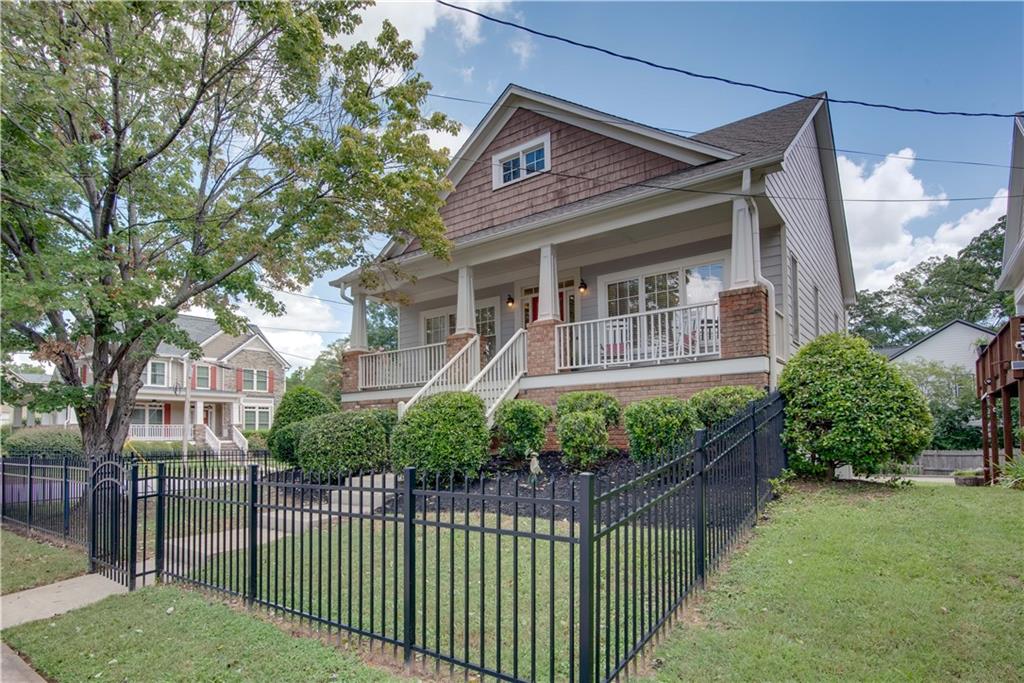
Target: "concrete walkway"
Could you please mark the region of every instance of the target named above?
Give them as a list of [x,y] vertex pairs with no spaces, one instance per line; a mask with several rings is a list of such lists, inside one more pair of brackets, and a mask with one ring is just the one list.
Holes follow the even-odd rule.
[[47,618],[95,603],[111,595],[127,593],[127,588],[116,582],[98,574],[88,574],[11,594],[0,597],[0,630],[21,624]]
[[10,648],[5,644],[0,644],[0,678],[6,683],[46,683],[44,679],[36,672]]

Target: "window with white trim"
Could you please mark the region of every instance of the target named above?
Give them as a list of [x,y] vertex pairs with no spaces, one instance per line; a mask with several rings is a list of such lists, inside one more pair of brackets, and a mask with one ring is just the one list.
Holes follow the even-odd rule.
[[424,324],[425,344],[429,344],[440,343],[446,341],[447,337],[454,333],[456,317],[454,313],[445,313],[424,318]]
[[257,391],[264,392],[268,391],[268,370],[247,369],[243,369],[243,389],[246,391]]
[[725,261],[710,261],[706,263],[687,266],[655,266],[648,272],[641,272],[624,277],[615,277],[603,283],[607,317],[613,317],[717,301],[718,294],[725,286]]
[[196,388],[203,389],[209,389],[211,376],[210,370],[210,366],[206,365],[195,365],[196,381]]
[[150,360],[147,375],[147,384],[153,386],[167,386],[167,365],[166,361]]
[[137,406],[133,409],[130,420],[131,424],[136,425],[163,425],[164,411],[163,406],[159,404],[146,404],[148,405]]
[[546,171],[550,170],[550,134],[546,134],[525,143],[492,156],[492,183],[493,189],[498,189]]
[[272,411],[270,406],[245,406],[243,413],[243,427],[247,430],[269,430],[271,423]]

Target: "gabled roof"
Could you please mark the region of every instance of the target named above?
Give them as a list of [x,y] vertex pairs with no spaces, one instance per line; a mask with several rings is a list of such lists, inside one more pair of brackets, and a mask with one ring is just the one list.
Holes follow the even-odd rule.
[[[201,345],[223,332],[215,319],[185,314],[179,314],[175,319],[175,325],[184,331],[194,343]],[[224,353],[219,360],[225,360],[254,339],[258,338],[262,340],[270,351],[286,369],[291,366],[274,348],[260,328],[255,324],[247,323],[248,332],[239,337],[239,342]],[[161,342],[157,349],[158,355],[181,356],[187,353],[184,349],[167,342]]]
[[[940,334],[947,329],[955,325],[960,324],[970,327],[983,334],[993,337],[997,334],[995,331],[981,325],[961,319],[955,319],[934,330],[915,342],[907,346],[900,348],[895,352],[888,356],[890,360],[894,360],[932,338]],[[881,349],[875,349],[881,352]]]
[[45,385],[49,384],[52,378],[52,374],[40,373],[18,372],[13,373],[23,384],[30,384]]

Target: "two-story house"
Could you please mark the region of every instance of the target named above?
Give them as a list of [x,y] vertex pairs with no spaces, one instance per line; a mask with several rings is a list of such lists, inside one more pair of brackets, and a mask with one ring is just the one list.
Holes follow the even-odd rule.
[[[511,84],[498,99],[454,158],[448,173],[452,186],[441,212],[452,247],[451,261],[436,261],[413,242],[392,241],[377,258],[413,279],[390,278],[382,287],[368,290],[358,269],[333,282],[354,305],[350,350],[344,356],[343,406],[406,405],[436,391],[457,389],[478,392],[492,412],[501,401],[519,396],[553,405],[560,392],[600,388],[625,402],[656,395],[688,396],[701,388],[727,384],[774,385],[782,365],[797,347],[820,334],[846,328],[845,307],[855,300],[855,288],[827,100],[807,98],[688,138]],[[399,301],[399,350],[370,354],[366,344],[366,299]]]
[[[129,433],[129,440],[197,442],[216,450],[225,447],[247,449],[247,441],[240,431],[252,429],[269,429],[278,403],[285,389],[285,376],[289,365],[256,325],[249,324],[247,333],[237,336],[224,333],[214,319],[179,314],[174,323],[202,348],[200,359],[191,359],[188,351],[163,341],[149,361],[144,376],[144,385],[138,392]],[[86,356],[79,369],[86,384],[92,380]]]

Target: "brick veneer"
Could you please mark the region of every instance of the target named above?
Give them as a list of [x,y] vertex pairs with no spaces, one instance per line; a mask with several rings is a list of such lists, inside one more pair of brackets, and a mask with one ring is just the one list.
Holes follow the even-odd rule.
[[359,357],[367,353],[367,351],[355,350],[344,351],[342,357],[341,378],[342,394],[357,393],[359,390],[358,381],[358,361]]
[[768,356],[768,334],[769,316],[767,290],[763,285],[723,291],[719,293],[720,312],[721,359],[764,356]]
[[552,320],[530,322],[527,327],[527,374],[533,376],[555,374],[556,370],[555,347],[555,331],[558,321]]
[[373,408],[384,408],[397,410],[397,406],[400,399],[373,399],[361,401],[346,401],[341,404],[341,410],[359,410]]
[[449,336],[446,340],[446,356],[447,360],[451,360],[454,356],[474,338],[477,337],[477,333],[458,333]]

